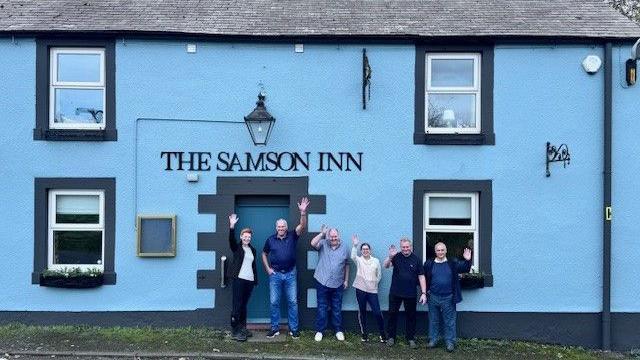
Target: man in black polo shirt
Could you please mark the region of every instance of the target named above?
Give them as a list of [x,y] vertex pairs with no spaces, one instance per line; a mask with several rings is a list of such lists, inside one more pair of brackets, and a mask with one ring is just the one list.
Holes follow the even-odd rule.
[[421,304],[425,304],[426,300],[426,283],[424,273],[424,269],[420,260],[412,251],[412,245],[410,240],[406,238],[401,238],[400,243],[401,251],[399,255],[394,245],[390,246],[389,255],[384,261],[384,268],[393,267],[392,282],[389,294],[389,306],[388,333],[389,337],[387,341],[387,346],[393,346],[395,342],[398,312],[402,303],[404,303],[405,313],[405,337],[412,349],[418,348],[415,342],[416,314],[416,286],[420,284],[421,292],[419,300]]
[[263,248],[262,259],[265,270],[269,276],[270,288],[270,306],[271,328],[266,337],[272,338],[279,335],[280,309],[280,299],[283,288],[286,294],[288,305],[288,323],[290,334],[293,338],[299,338],[298,317],[297,292],[296,251],[298,239],[307,225],[307,208],[310,202],[304,196],[298,204],[300,212],[300,223],[296,226],[295,231],[289,231],[286,220],[280,219],[276,221],[276,233],[267,239]]

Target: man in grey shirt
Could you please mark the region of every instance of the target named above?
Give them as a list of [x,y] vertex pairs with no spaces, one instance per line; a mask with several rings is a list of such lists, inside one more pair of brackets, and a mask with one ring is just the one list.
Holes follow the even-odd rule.
[[341,312],[343,290],[347,288],[349,276],[349,265],[348,260],[350,256],[350,247],[341,243],[338,230],[334,228],[329,229],[322,225],[320,233],[311,240],[311,247],[319,252],[319,260],[314,275],[316,281],[317,307],[317,313],[315,325],[316,330],[315,341],[321,341],[328,322],[328,309],[330,303],[331,311],[331,319],[335,332],[336,338],[340,341],[345,340]]

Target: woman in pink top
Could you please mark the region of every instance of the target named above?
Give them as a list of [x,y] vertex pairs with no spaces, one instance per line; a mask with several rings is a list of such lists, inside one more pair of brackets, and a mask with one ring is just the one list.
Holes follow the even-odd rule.
[[359,307],[358,317],[361,334],[361,341],[368,342],[368,334],[366,324],[366,307],[368,303],[377,322],[379,333],[379,341],[383,342],[387,341],[384,329],[384,321],[380,309],[378,297],[378,284],[381,279],[381,266],[379,260],[371,255],[371,247],[367,242],[360,245],[361,256],[358,256],[357,252],[359,241],[357,235],[353,235],[352,240],[353,246],[351,252],[351,258],[356,265],[357,270],[353,286],[356,290],[356,295]]

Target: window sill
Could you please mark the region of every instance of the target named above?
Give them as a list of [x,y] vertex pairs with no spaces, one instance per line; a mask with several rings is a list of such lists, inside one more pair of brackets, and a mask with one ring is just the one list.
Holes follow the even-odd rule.
[[[36,284],[41,286],[58,287],[62,287],[83,288],[78,286],[58,286],[46,284],[43,285],[42,278],[42,272],[32,272],[32,284]],[[105,272],[102,276],[102,280],[101,284],[97,286],[106,285],[116,285],[116,273],[112,272]]]
[[52,129],[34,128],[34,140],[63,141],[117,141],[117,130],[113,129],[97,130],[86,130],[64,129]]
[[414,135],[414,144],[437,145],[495,145],[495,133],[487,134],[483,133],[479,134],[438,134],[416,133]]

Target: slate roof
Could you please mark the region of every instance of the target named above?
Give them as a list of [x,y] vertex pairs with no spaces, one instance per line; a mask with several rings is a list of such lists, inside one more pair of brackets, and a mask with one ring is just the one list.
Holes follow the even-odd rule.
[[0,33],[70,32],[143,33],[166,33],[192,35],[279,37],[383,37],[387,38],[504,36],[510,37],[625,38],[640,38],[640,26],[629,20],[601,0],[342,0],[74,0],[0,0]]

